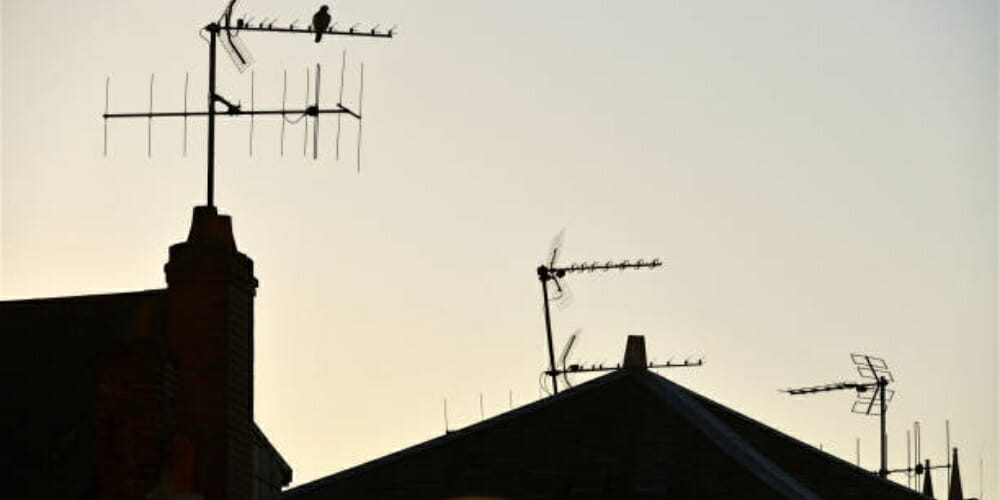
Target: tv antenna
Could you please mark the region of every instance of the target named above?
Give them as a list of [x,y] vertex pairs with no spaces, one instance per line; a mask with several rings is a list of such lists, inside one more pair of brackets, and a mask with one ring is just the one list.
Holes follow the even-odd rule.
[[[647,261],[640,259],[634,262],[628,260],[616,261],[582,263],[572,264],[568,266],[559,266],[557,262],[561,249],[564,232],[562,230],[553,241],[552,246],[547,257],[549,262],[538,267],[536,271],[543,290],[543,302],[549,362],[549,370],[544,373],[552,379],[553,394],[558,394],[558,378],[561,373],[556,366],[549,305],[549,301],[562,301],[568,299],[568,291],[560,280],[568,274],[587,272],[634,269],[651,269],[661,266],[662,262],[658,259]],[[555,286],[554,294],[550,297],[549,288],[549,281]]]
[[929,459],[921,456],[922,444],[920,421],[914,422],[912,434],[913,438],[913,446],[911,455],[910,439],[911,433],[907,430],[907,467],[888,470],[888,473],[906,473],[909,485],[916,489],[920,486],[920,478],[922,474],[929,474],[936,469],[946,469],[948,473],[947,484],[951,485],[951,464],[952,451],[950,436],[950,422],[945,420],[946,463],[941,465],[932,465]]
[[894,391],[886,387],[894,381],[893,377],[884,359],[863,354],[857,354],[851,353],[851,358],[858,373],[866,381],[860,382],[840,382],[816,386],[786,389],[781,391],[793,395],[802,395],[841,390],[855,390],[857,397],[852,406],[852,413],[871,415],[878,415],[880,419],[880,443],[881,459],[878,474],[882,477],[888,476],[887,457],[886,413],[888,404],[893,399]]
[[[554,370],[555,374],[562,377],[565,387],[572,387],[569,374],[609,372],[623,368],[621,364],[610,365],[598,364],[569,363],[568,358],[573,348],[578,342],[582,330],[577,329],[568,339],[558,359],[558,368]],[[664,363],[658,363],[653,361],[647,362],[646,369],[698,367],[703,366],[705,360],[701,357],[697,358],[688,358],[681,362],[674,361],[671,359]]]
[[[218,92],[216,63],[217,47],[220,43],[237,70],[242,73],[253,64],[254,59],[243,41],[242,32],[253,32],[275,34],[315,35],[317,44],[321,37],[341,36],[375,38],[392,38],[395,33],[395,27],[382,31],[377,25],[368,29],[359,29],[357,23],[346,30],[337,30],[335,22],[327,27],[317,26],[298,27],[295,21],[287,25],[278,24],[275,19],[265,19],[254,22],[254,17],[234,17],[233,10],[238,0],[229,0],[219,19],[207,25],[200,31],[208,33],[209,59],[208,101],[206,110],[194,111],[187,110],[187,78],[185,82],[185,105],[182,111],[154,112],[152,106],[153,78],[150,79],[150,106],[148,112],[109,113],[110,77],[106,82],[106,99],[104,117],[104,151],[107,155],[107,119],[147,118],[147,153],[151,155],[152,120],[160,118],[184,118],[185,147],[186,152],[187,119],[194,117],[206,117],[208,122],[207,133],[207,206],[214,207],[215,159],[215,126],[217,116],[236,117],[250,116],[251,122],[251,151],[252,155],[253,128],[252,124],[255,116],[280,116],[282,120],[292,123],[305,119],[306,130],[305,143],[308,144],[308,119],[313,118],[313,159],[318,158],[319,116],[325,114],[347,115],[358,120],[358,143],[357,162],[359,172],[361,161],[361,130],[364,68],[361,64],[359,95],[356,110],[345,106],[343,102],[343,67],[341,73],[340,99],[334,108],[324,108],[320,106],[320,65],[316,65],[314,101],[309,105],[309,78],[307,69],[306,105],[302,108],[286,108],[287,79],[283,91],[282,107],[278,109],[255,109],[253,93],[253,77],[251,77],[251,109],[244,109],[240,103],[235,104]],[[337,150],[339,159],[340,128],[338,119]],[[282,153],[284,150],[284,123],[282,129]]]

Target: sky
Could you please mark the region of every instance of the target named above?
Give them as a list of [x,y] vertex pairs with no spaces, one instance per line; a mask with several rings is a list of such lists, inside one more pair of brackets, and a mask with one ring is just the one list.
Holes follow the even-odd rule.
[[[232,101],[249,102],[252,70],[255,106],[280,107],[285,71],[290,104],[305,101],[305,69],[323,64],[322,102],[335,104],[342,51],[347,50],[345,105],[355,105],[364,62],[364,134],[360,174],[354,161],[357,125],[344,119],[341,161],[334,160],[336,118],[322,120],[319,161],[302,157],[303,124],[287,125],[282,157],[279,120],[255,120],[252,157],[249,121],[219,120],[216,203],[233,221],[238,246],[253,259],[260,284],[256,301],[255,418],[295,470],[296,485],[443,434],[445,398],[452,429],[480,421],[480,395],[487,418],[540,398],[539,375],[547,363],[540,287],[535,274],[555,234],[564,229],[563,262],[660,257],[666,265],[656,270],[566,277],[575,301],[552,314],[557,350],[576,329],[582,331],[571,359],[586,363],[618,363],[628,334],[644,334],[650,357],[660,361],[703,355],[704,368],[662,371],[661,375],[853,463],[857,438],[863,467],[878,468],[878,419],[851,414],[852,393],[789,397],[777,389],[855,379],[850,352],[885,357],[897,380],[888,418],[890,468],[906,466],[906,431],[921,421],[924,455],[936,464],[945,461],[945,420],[960,454],[966,494],[979,495],[981,459],[984,498],[997,498],[997,260],[997,5],[988,1],[905,0],[820,2],[815,0],[610,2],[577,1],[337,0],[331,8],[338,26],[398,25],[398,36],[390,41],[246,33],[244,41],[257,62],[242,75],[220,54],[220,92]],[[148,159],[145,121],[110,122],[107,157],[103,155],[105,83],[110,76],[110,111],[146,111],[151,73],[156,111],[183,107],[185,74],[190,78],[189,107],[204,109],[208,51],[198,29],[217,18],[225,2],[3,0],[0,78],[0,300],[162,288],[168,246],[185,239],[193,206],[205,203],[205,124],[190,120],[185,157],[181,121],[163,120],[152,125],[152,156]],[[318,4],[301,0],[242,0],[236,12],[305,24]]]

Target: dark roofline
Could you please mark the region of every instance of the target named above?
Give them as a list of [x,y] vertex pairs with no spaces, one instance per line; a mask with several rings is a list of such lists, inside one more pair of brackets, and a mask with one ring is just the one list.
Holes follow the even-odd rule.
[[425,450],[442,446],[472,434],[483,432],[522,415],[539,411],[582,392],[591,390],[628,377],[634,377],[642,387],[652,392],[655,397],[687,419],[722,450],[781,495],[790,498],[820,498],[756,449],[720,418],[715,412],[741,420],[757,427],[792,445],[854,470],[865,477],[919,498],[921,494],[812,446],[688,389],[653,372],[642,370],[619,370],[589,381],[553,396],[526,405],[483,421],[338,472],[314,480],[287,490],[279,497],[292,499],[299,495],[323,488],[327,483],[343,480],[377,467],[398,461]]
[[291,482],[293,470],[278,450],[270,441],[265,434],[260,428],[256,422],[253,422],[253,427],[252,429],[256,437],[273,452],[275,457],[279,460],[282,471],[282,487],[287,485]]
[[0,306],[11,305],[23,305],[47,303],[71,302],[120,298],[131,296],[141,296],[146,295],[155,296],[166,292],[166,288],[151,289],[127,292],[115,292],[111,293],[48,297],[6,300],[0,301]]
[[621,370],[599,377],[556,394],[457,430],[449,431],[443,435],[360,464],[292,488],[283,492],[280,498],[292,498],[296,495],[321,488],[328,482],[341,480],[365,472],[370,469],[400,460],[427,449],[445,445],[454,440],[461,439],[468,435],[486,431],[498,425],[526,414],[541,410],[589,389],[602,386],[627,376],[629,371]]
[[760,429],[805,451],[839,463],[841,465],[855,470],[874,480],[880,481],[887,485],[914,495],[924,496],[919,492],[905,487],[894,481],[878,476],[875,472],[856,465],[835,455],[828,453],[809,444],[735,410],[688,389],[664,377],[663,382],[672,384],[705,406],[710,407],[713,412],[723,413],[735,419],[740,420],[760,428]]

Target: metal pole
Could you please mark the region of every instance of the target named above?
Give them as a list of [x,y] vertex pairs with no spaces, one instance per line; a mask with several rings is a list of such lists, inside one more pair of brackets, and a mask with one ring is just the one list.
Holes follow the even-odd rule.
[[216,40],[219,30],[218,24],[213,23],[208,26],[208,30],[210,34],[209,75],[208,120],[207,157],[207,203],[208,207],[214,207],[214,199],[215,121],[216,79]]
[[907,455],[907,473],[908,487],[913,487],[912,481],[913,477],[911,473],[913,466],[912,456],[911,449],[911,435],[909,430],[906,431]]
[[543,301],[547,338],[548,350],[550,365],[549,373],[551,377],[553,386],[553,394],[558,394],[558,388],[557,375],[555,369],[554,353],[550,315],[549,306],[549,300],[547,291],[548,269],[543,266],[539,268],[539,278],[541,282],[543,290]]
[[950,496],[951,480],[951,457],[950,434],[950,425],[949,420],[946,419],[945,425],[946,431],[946,444],[947,450],[946,454],[947,460],[947,481],[949,494]]
[[888,382],[884,376],[879,379],[880,401],[881,408],[880,419],[881,432],[880,436],[881,446],[881,461],[879,475],[884,478],[888,476],[887,459],[887,447],[886,424],[886,397],[885,393]]

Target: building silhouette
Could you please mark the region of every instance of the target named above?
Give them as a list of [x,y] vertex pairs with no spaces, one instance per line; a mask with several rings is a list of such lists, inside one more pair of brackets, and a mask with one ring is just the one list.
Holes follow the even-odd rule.
[[790,499],[926,499],[923,495],[799,441],[647,370],[643,337],[630,336],[622,369],[466,428],[286,491],[280,498],[287,500],[380,499],[680,499],[703,498]]
[[0,363],[4,393],[0,415],[0,474],[5,498],[30,499],[193,500],[280,499],[284,500],[659,499],[717,498],[856,499],[918,499],[927,497],[808,445],[649,371],[642,336],[629,337],[623,368],[550,397],[406,449],[282,492],[291,481],[292,470],[253,420],[254,298],[258,284],[251,259],[236,249],[230,218],[204,206],[195,208],[188,239],[171,247],[165,269],[167,288],[114,294],[0,301],[0,329],[8,343]]
[[291,481],[292,470],[253,421],[253,368],[254,298],[257,286],[252,260],[236,249],[229,216],[219,215],[214,207],[196,207],[187,241],[172,245],[165,269],[167,288],[116,294],[37,299],[0,302],[0,329],[7,343],[0,366],[4,395],[0,417],[0,474],[6,499],[254,499],[271,497]]

